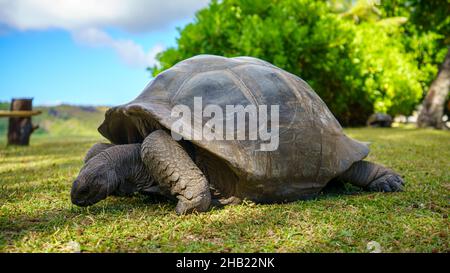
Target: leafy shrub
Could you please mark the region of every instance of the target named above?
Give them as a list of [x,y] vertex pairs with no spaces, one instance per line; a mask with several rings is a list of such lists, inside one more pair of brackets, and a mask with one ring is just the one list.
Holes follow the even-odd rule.
[[292,0],[224,0],[220,2],[212,1],[208,7],[199,11],[196,15],[195,21],[180,29],[180,36],[177,41],[177,47],[168,49],[157,56],[159,64],[149,69],[154,76],[180,61],[198,54],[213,54],[231,57],[245,55],[260,58],[299,76],[308,82],[327,104],[330,109],[343,125],[359,125],[364,124],[368,116],[375,111],[393,114],[409,114],[422,96],[421,82],[426,76],[419,70],[413,54],[406,52],[405,45],[401,42],[404,30],[397,24],[389,24],[378,22],[364,22],[357,24],[332,11],[325,1]]

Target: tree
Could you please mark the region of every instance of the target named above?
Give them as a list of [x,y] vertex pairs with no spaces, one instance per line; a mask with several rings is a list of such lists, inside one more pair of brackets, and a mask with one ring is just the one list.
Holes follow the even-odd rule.
[[444,105],[448,96],[449,91],[450,87],[450,47],[445,59],[438,73],[436,79],[432,83],[428,92],[424,100],[422,105],[422,109],[418,117],[417,123],[419,127],[433,127],[439,129],[444,128],[444,124],[442,118],[444,111]]
[[[406,46],[412,51],[416,52],[416,59],[421,70],[427,75],[424,81],[424,90],[428,90],[422,104],[422,108],[419,114],[417,125],[420,127],[425,127],[444,128],[442,117],[444,113],[444,105],[448,98],[450,75],[449,69],[450,65],[449,55],[450,45],[450,0],[396,0],[390,1],[383,7],[384,12],[389,16],[407,15],[410,18],[405,26],[408,38],[404,40]],[[436,71],[440,64],[440,69],[436,74]]]
[[[403,42],[404,30],[400,24],[395,24],[379,19],[383,12],[372,9],[378,12],[371,20],[349,20],[340,13],[333,11],[329,1],[295,0],[225,0],[211,2],[209,6],[196,14],[195,21],[181,29],[176,47],[168,49],[156,56],[160,64],[151,68],[151,72],[155,75],[182,60],[198,54],[215,54],[229,57],[243,55],[261,58],[305,79],[324,101],[343,125],[364,125],[369,115],[376,111],[391,114],[410,114],[422,96],[422,83],[426,76],[423,71],[418,68],[414,53],[409,52]],[[364,11],[364,6],[353,10],[356,14]],[[351,6],[351,1],[344,1]]]

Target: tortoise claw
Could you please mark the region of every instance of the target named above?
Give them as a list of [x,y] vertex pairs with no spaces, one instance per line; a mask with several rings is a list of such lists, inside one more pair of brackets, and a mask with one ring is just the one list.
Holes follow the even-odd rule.
[[403,191],[404,182],[402,178],[398,175],[394,173],[389,173],[375,180],[368,185],[368,189],[371,191],[386,192],[396,192]]

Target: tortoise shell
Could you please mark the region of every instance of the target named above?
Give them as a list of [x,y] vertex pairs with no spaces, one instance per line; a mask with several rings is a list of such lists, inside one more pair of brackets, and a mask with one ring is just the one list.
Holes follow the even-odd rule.
[[[294,199],[319,192],[329,181],[349,168],[353,163],[366,157],[369,151],[367,145],[346,136],[338,122],[326,105],[307,83],[298,77],[267,62],[252,57],[239,57],[231,58],[209,55],[199,55],[180,62],[171,68],[161,73],[149,83],[138,97],[129,103],[109,109],[105,115],[105,119],[98,132],[115,144],[138,143],[154,130],[160,128],[170,129],[175,120],[171,115],[172,108],[176,105],[185,105],[193,109],[194,97],[202,97],[203,106],[214,104],[226,109],[226,105],[279,105],[279,147],[273,151],[262,151],[257,148],[264,142],[260,140],[189,140],[193,145],[209,154],[208,160],[218,160],[236,175],[239,190],[251,196],[269,201]],[[211,118],[202,118],[203,125]],[[186,138],[190,137],[182,134]]]

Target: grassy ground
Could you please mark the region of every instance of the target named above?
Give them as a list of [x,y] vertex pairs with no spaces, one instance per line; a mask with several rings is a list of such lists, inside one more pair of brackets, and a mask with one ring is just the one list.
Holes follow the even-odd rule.
[[390,194],[362,192],[351,186],[322,195],[315,200],[278,205],[256,205],[248,203],[195,215],[177,216],[174,212],[175,204],[155,203],[146,197],[138,196],[131,198],[109,198],[88,209],[72,206],[69,200],[69,192],[71,184],[81,166],[84,152],[99,139],[82,137],[59,137],[33,136],[31,148],[5,147],[5,142],[0,142],[0,252],[59,252],[76,251],[79,246],[83,252],[101,251],[152,252],[312,252],[367,252],[367,242],[377,241],[384,252],[449,252],[449,223],[448,219],[450,178],[450,132],[398,128],[393,129],[346,129],[349,135],[360,140],[372,142],[369,159],[390,166],[403,175],[407,183],[406,192]]

